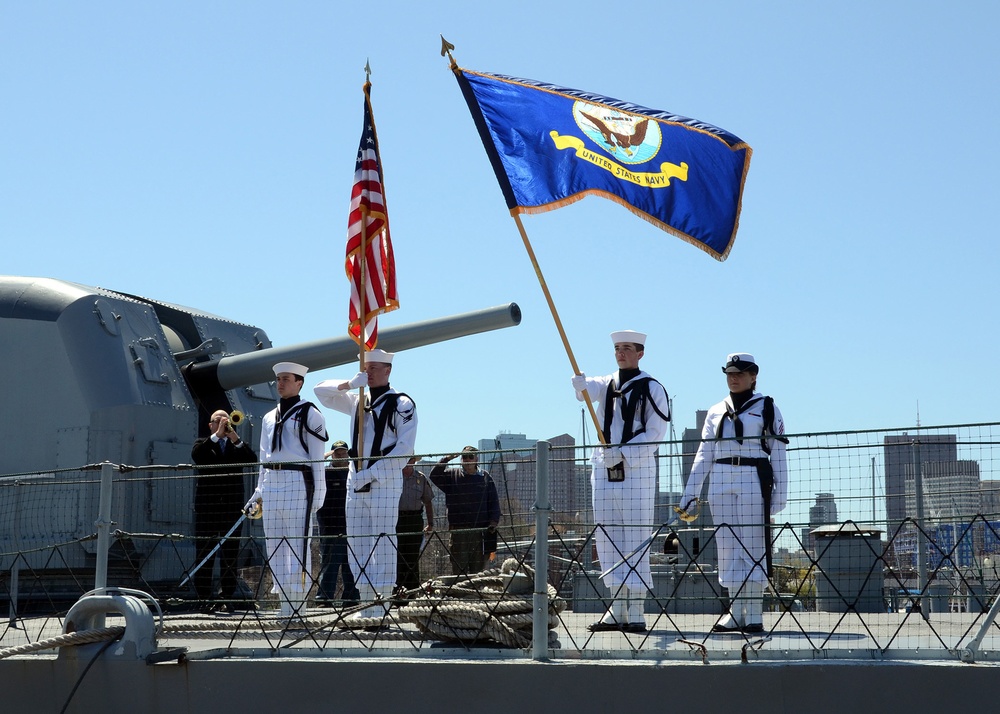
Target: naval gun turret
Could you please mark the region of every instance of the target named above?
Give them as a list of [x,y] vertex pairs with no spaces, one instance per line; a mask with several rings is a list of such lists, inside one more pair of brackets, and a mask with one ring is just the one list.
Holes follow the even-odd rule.
[[[97,491],[75,485],[67,471],[106,461],[134,466],[190,463],[190,447],[214,409],[240,410],[247,416],[239,429],[244,440],[257,444],[260,420],[277,400],[270,366],[279,361],[294,360],[317,370],[356,362],[358,346],[346,336],[274,348],[263,329],[188,307],[106,289],[48,278],[0,276],[0,369],[6,378],[4,408],[0,410],[0,482],[50,480],[43,503],[27,509],[0,498],[0,553],[8,553],[92,534]],[[193,484],[189,480],[146,483],[115,509],[131,531],[191,533]],[[521,314],[516,303],[504,306],[380,330],[380,348],[398,351],[519,324]]]

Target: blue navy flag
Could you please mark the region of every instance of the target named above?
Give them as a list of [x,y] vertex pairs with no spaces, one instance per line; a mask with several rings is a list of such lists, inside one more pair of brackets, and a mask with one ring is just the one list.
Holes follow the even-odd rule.
[[662,229],[698,247],[720,260],[726,259],[737,233],[743,188],[753,150],[737,136],[701,121],[597,95],[540,82],[453,68],[512,214],[545,212],[577,201],[589,194],[611,199]]

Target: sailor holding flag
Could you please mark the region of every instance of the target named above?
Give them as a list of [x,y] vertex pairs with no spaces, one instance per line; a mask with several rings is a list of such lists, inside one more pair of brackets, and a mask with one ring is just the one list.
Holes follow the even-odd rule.
[[[670,417],[668,397],[665,388],[637,365],[644,354],[645,334],[629,330],[611,333],[618,372],[604,377],[587,377],[581,373],[571,379],[579,401],[588,397],[597,405],[597,422],[603,433],[603,445],[595,448],[591,458],[594,513],[597,525],[596,542],[600,562],[606,569],[604,581],[612,599],[605,616],[588,627],[592,631],[618,630],[637,633],[645,632],[644,603],[651,580],[648,549],[643,546],[653,522],[656,487],[656,448],[666,435]],[[618,567],[608,567],[620,560]]]
[[[320,382],[314,389],[317,398],[326,407],[352,416],[353,443],[350,452],[351,459],[348,478],[346,511],[352,571],[355,575],[362,602],[372,602],[380,598],[387,603],[396,582],[397,550],[395,532],[399,501],[402,491],[402,471],[414,451],[417,429],[416,405],[411,398],[388,385],[394,355],[378,348],[364,352],[364,370],[348,381],[334,379]],[[358,443],[358,417],[359,393],[350,390],[366,387],[369,393],[364,396],[362,444]],[[386,608],[377,604],[355,614],[358,619],[384,616]]]

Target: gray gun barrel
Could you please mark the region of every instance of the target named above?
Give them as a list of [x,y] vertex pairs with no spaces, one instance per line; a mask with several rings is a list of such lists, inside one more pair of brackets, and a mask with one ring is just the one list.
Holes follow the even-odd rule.
[[[220,386],[227,390],[273,380],[272,368],[275,363],[285,361],[297,362],[314,371],[357,362],[358,346],[350,336],[306,342],[224,357],[217,361],[192,364],[189,368],[190,376],[198,380],[215,378]],[[518,325],[521,318],[520,308],[515,302],[504,305],[442,318],[438,318],[379,330],[379,347],[390,352],[401,351],[475,334]]]

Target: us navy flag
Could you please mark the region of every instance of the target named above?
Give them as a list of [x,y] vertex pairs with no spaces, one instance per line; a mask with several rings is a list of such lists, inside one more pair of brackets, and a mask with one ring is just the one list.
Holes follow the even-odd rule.
[[617,202],[662,229],[706,251],[720,261],[727,257],[737,233],[743,188],[753,150],[736,135],[700,121],[577,90],[568,89],[536,81],[454,68],[455,72],[512,214],[545,212],[577,201],[589,194],[601,196]]

